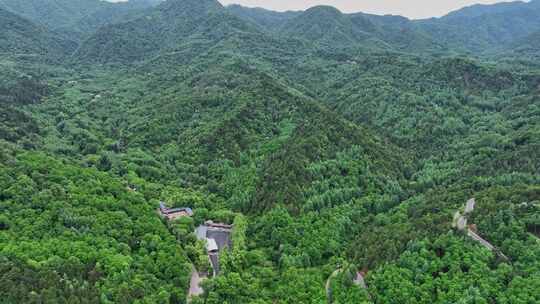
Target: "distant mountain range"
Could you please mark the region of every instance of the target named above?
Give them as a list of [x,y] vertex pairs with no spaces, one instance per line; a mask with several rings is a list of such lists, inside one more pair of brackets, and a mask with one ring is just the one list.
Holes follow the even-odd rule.
[[443,48],[464,52],[470,52],[478,54],[502,50],[525,37],[540,29],[540,1],[535,0],[528,2],[520,1],[490,5],[475,5],[452,12],[441,18],[436,18],[421,20],[412,20],[399,16],[380,16],[361,13],[349,14],[343,14],[334,8],[322,6],[309,9],[303,12],[288,12],[280,13],[258,8],[248,8],[236,5],[227,7],[229,12],[272,32],[285,34],[307,39],[334,39],[333,44],[344,43],[348,44],[365,42],[367,37],[371,37],[387,43],[399,49],[420,50],[428,48],[435,50]]
[[529,2],[514,2],[491,5],[476,5],[453,12],[442,18],[416,21],[419,27],[449,47],[458,50],[465,50],[474,53],[483,53],[504,50],[521,39],[540,29],[540,1],[534,0]]
[[167,1],[135,0],[127,2],[113,3],[96,0],[0,0],[0,8],[22,17],[19,27],[26,27],[32,23],[57,36],[54,40],[65,40],[61,45],[69,46],[67,53],[71,53],[74,44],[79,46],[74,59],[89,62],[140,62],[164,53],[177,52],[181,49],[213,45],[238,35],[248,35],[267,38],[259,39],[259,46],[264,49],[264,40],[281,40],[283,44],[293,43],[304,46],[306,51],[317,49],[349,49],[354,48],[412,53],[493,55],[517,51],[523,54],[536,53],[536,42],[540,28],[540,0],[504,3],[492,5],[474,5],[451,13],[443,17],[421,20],[410,20],[404,17],[387,15],[383,16],[360,13],[345,14],[330,6],[317,6],[304,11],[278,12],[257,8],[249,8],[238,5],[223,6],[215,0],[171,0]]
[[232,35],[236,32],[254,30],[245,22],[227,13],[218,1],[212,0],[171,0],[163,3],[155,8],[147,10],[145,14],[135,19],[126,22],[104,26],[82,44],[75,56],[79,59],[86,62],[128,62],[139,61],[151,58],[166,50],[171,52],[184,43],[190,44],[207,41],[216,41]]
[[19,15],[39,25],[45,26],[71,40],[80,41],[103,25],[116,22],[121,22],[135,15],[141,10],[158,4],[161,1],[149,0],[132,0],[128,2],[122,2],[114,3],[98,0],[0,0],[0,8]]

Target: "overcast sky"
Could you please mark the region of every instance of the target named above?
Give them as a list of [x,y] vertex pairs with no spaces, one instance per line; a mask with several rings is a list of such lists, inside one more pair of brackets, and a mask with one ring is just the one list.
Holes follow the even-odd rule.
[[235,3],[252,7],[261,7],[273,10],[283,11],[286,10],[302,10],[317,5],[331,5],[339,9],[344,12],[363,12],[379,14],[389,14],[402,15],[407,17],[416,19],[421,18],[436,17],[444,15],[453,10],[466,6],[478,3],[486,4],[490,4],[504,1],[490,0],[218,0],[225,5]]

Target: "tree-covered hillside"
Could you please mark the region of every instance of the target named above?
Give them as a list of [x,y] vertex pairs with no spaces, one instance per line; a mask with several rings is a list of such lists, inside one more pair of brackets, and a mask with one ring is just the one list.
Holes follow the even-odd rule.
[[277,12],[260,8],[250,8],[235,4],[233,4],[226,7],[227,10],[233,14],[260,26],[264,30],[273,31],[282,26],[286,22],[294,18],[302,13],[301,11],[297,11]]
[[235,33],[250,32],[256,31],[251,26],[228,14],[216,0],[205,0],[201,1],[189,0],[169,0],[150,10],[138,18],[122,23],[105,26],[100,29],[81,46],[75,56],[78,61],[89,62],[112,63],[125,62],[123,63],[138,62],[150,59],[165,51],[175,53],[186,43],[189,49],[198,43],[209,43],[213,44]]
[[[410,304],[417,303],[540,303],[540,67],[535,6],[537,1],[465,8],[442,18],[417,21],[402,17],[343,13],[329,6],[316,7],[303,12],[278,12],[234,6],[224,7],[215,0],[133,1],[119,5],[91,0],[64,1],[0,0],[0,8],[9,4],[11,10],[0,10],[0,65],[0,303],[203,303],[207,304],[340,303]],[[227,250],[218,246],[218,257],[205,230],[227,233],[231,224]],[[189,208],[182,217],[168,221],[161,202],[171,208]],[[45,23],[34,22],[43,12],[52,18]],[[518,20],[516,27],[505,26]]]
[[458,10],[443,17],[420,20],[412,20],[399,16],[379,16],[361,13],[343,14],[330,7],[318,7],[307,10],[302,14],[288,12],[271,14],[265,11],[237,6],[228,8],[230,12],[244,19],[258,24],[279,34],[305,36],[310,40],[319,40],[330,39],[326,43],[336,47],[343,47],[360,42],[381,47],[380,43],[384,41],[383,47],[415,53],[421,52],[453,54],[457,53],[490,54],[502,51],[516,42],[529,36],[540,28],[540,1],[534,0],[527,2],[519,1],[489,5],[475,5]]
[[441,42],[454,48],[462,48],[472,53],[496,52],[518,40],[526,37],[537,30],[540,26],[540,20],[537,18],[540,13],[540,1],[533,0],[527,3],[521,2],[502,3],[489,6],[472,6],[452,13],[439,19],[418,21],[420,27],[431,35],[438,38]]
[[48,29],[37,25],[19,16],[4,10],[0,9],[0,25],[2,29],[0,33],[0,51],[5,57],[21,55],[24,56],[41,56],[47,58],[58,58],[67,54],[74,49],[75,45],[61,38],[56,36]]
[[107,24],[123,21],[123,20],[136,17],[141,10],[157,5],[156,1],[148,0],[132,0],[128,2],[123,2],[113,3],[101,0],[0,0],[0,8],[19,15],[39,25],[48,27],[51,30],[61,34],[65,37],[77,42],[91,34],[100,27]]

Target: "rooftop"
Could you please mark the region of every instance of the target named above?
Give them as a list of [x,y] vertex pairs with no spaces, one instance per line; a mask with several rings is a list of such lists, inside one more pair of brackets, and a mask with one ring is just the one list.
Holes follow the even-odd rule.
[[193,216],[193,211],[192,209],[188,207],[174,208],[168,208],[164,202],[162,201],[159,203],[160,207],[160,212],[165,215],[184,212],[188,214],[189,216]]

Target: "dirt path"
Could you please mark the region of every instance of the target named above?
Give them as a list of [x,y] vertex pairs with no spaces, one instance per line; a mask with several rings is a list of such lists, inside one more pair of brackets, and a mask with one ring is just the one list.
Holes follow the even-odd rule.
[[192,297],[201,295],[204,291],[202,287],[199,284],[207,278],[205,276],[201,276],[193,265],[192,266],[192,270],[190,282],[190,286],[188,294],[188,303],[189,303]]

